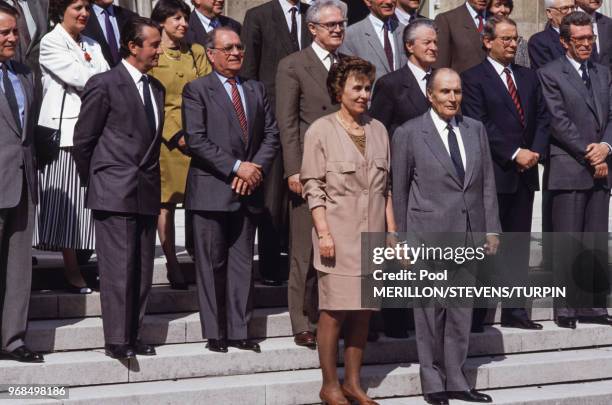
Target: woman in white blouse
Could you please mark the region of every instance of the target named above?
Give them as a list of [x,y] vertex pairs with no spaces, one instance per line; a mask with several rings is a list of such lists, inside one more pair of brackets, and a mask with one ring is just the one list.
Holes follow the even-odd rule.
[[79,114],[81,102],[79,95],[89,78],[96,74],[106,71],[109,67],[97,42],[81,34],[90,16],[90,5],[88,0],[51,0],[49,6],[49,16],[56,24],[53,30],[43,37],[40,44],[40,63],[42,71],[43,96],[38,125],[58,129],[61,115],[61,132],[60,153],[58,159],[43,169],[40,181],[40,195],[34,244],[38,249],[62,251],[65,265],[64,272],[71,291],[77,293],[92,293],[81,274],[77,261],[76,250],[94,250],[94,238],[93,223],[90,211],[84,208],[85,190],[81,186],[72,155],[73,137],[74,128]]

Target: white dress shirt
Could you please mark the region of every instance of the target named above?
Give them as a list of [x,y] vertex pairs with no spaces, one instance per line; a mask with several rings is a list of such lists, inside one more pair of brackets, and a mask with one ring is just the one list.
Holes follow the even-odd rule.
[[313,41],[311,45],[313,50],[318,58],[319,58],[325,67],[328,72],[335,61],[335,56],[331,53],[325,49],[320,46],[316,41]]
[[196,9],[194,9],[194,11],[202,24],[204,28],[207,33],[211,32],[214,28],[211,24],[212,20]]
[[432,72],[431,67],[428,72],[424,70],[420,67],[416,65],[409,60],[407,64],[408,67],[416,79],[418,83],[419,87],[424,95],[426,96],[426,75]]
[[[405,26],[406,26],[410,23],[411,15],[400,7],[396,6],[395,10],[395,14],[399,22]],[[415,15],[416,17],[416,13],[415,11]]]
[[287,23],[289,32],[291,32],[292,18],[292,14],[290,10],[293,8],[296,8],[296,12],[295,14],[296,18],[297,36],[299,44],[299,48],[302,49],[301,28],[302,24],[302,20],[300,10],[300,6],[299,2],[295,6],[287,0],[278,0],[283,10],[284,16]]
[[[384,26],[385,22],[384,22],[377,17],[372,14],[371,13],[368,17],[374,28],[374,30],[384,50]],[[396,55],[395,42],[392,31],[388,29],[388,37],[392,50],[393,56],[394,56],[393,60],[393,64],[395,65],[395,57]],[[391,70],[395,70],[395,66],[391,66]]]
[[[115,37],[117,44],[119,50],[120,47],[120,32],[115,14],[114,6],[112,4],[107,8],[111,24]],[[105,9],[93,3],[92,9],[98,21],[104,35],[108,42],[108,37],[106,29],[105,15],[104,13]]]
[[[470,5],[468,1],[466,1],[465,4],[469,12],[476,27],[479,25],[478,12]],[[482,20],[483,26],[485,25],[488,16],[485,10],[482,14],[483,18],[483,22]]]
[[[132,65],[122,58],[122,63],[126,68],[136,85],[141,99],[144,105],[143,83],[142,79],[143,73],[142,73]],[[156,129],[159,129],[159,124],[158,107],[156,103],[155,97],[149,82],[148,84],[154,111],[155,113],[155,121]]]
[[[434,125],[437,130],[447,151],[450,157],[450,152],[448,138],[448,134],[449,132],[447,128],[448,123],[443,119],[432,109],[430,109],[430,114],[433,120]],[[455,118],[453,117],[450,122],[451,125],[456,136],[460,151],[461,159],[465,171],[466,165],[466,156],[465,149],[461,134]]]

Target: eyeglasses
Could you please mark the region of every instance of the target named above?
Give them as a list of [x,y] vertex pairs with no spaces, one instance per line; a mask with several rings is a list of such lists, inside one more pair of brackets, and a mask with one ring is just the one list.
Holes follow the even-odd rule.
[[501,40],[504,45],[508,45],[512,43],[513,42],[518,43],[519,38],[516,36],[503,36],[499,37],[496,37]]
[[588,44],[592,44],[596,41],[597,37],[596,35],[591,35],[593,36],[574,37],[570,37],[571,41],[575,43],[576,44],[581,44],[585,43]]
[[244,53],[245,49],[244,45],[240,44],[236,44],[232,45],[229,45],[225,47],[219,48],[211,48],[222,52],[226,55],[230,55],[235,51],[240,54]]
[[568,14],[576,10],[576,6],[574,5],[570,5],[572,6],[556,7],[550,7],[548,8],[553,9],[563,14]]
[[319,26],[327,30],[327,31],[331,32],[337,29],[342,30],[342,31],[346,29],[347,24],[347,20],[341,20],[343,21],[339,21],[324,23],[313,22],[312,24]]

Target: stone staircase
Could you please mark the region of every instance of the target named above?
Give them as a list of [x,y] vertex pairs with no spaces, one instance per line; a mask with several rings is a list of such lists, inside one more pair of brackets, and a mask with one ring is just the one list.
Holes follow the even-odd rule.
[[[54,384],[71,386],[69,399],[0,400],[0,404],[183,404],[280,405],[317,403],[321,378],[316,351],[295,346],[292,339],[287,304],[286,287],[268,287],[256,283],[254,301],[256,307],[250,327],[251,336],[259,338],[262,352],[258,354],[230,348],[226,354],[208,352],[204,347],[194,285],[187,291],[173,291],[166,284],[164,262],[158,257],[155,267],[154,283],[144,327],[144,341],[158,345],[157,356],[120,361],[107,358],[103,352],[103,336],[99,294],[83,295],[68,294],[58,289],[32,292],[27,342],[33,349],[48,352],[45,364],[25,364],[0,359],[0,384]],[[478,389],[486,391],[500,404],[612,404],[612,327],[580,324],[576,330],[559,329],[552,321],[552,309],[534,307],[532,317],[545,325],[541,332],[502,328],[495,324],[486,327],[485,333],[471,336],[468,374]],[[386,405],[422,404],[415,340],[413,336],[402,340],[382,337],[375,343],[368,343],[362,372],[363,382],[370,395]],[[56,262],[43,260],[34,273],[34,284],[39,285],[59,270]],[[192,265],[184,259],[185,272],[192,278]]]

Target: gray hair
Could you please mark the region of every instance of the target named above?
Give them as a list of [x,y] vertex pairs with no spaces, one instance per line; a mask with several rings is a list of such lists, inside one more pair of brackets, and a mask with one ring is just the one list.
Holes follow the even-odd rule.
[[555,7],[556,3],[559,0],[544,0],[544,5],[545,9],[546,9],[550,8]]
[[320,14],[322,10],[326,8],[333,7],[339,9],[344,19],[348,18],[347,17],[347,5],[343,2],[339,0],[318,0],[308,8],[306,15],[306,23],[316,23],[320,22]]
[[416,35],[416,31],[421,27],[426,27],[431,29],[437,33],[438,31],[437,27],[434,21],[426,18],[417,18],[417,19],[409,23],[405,28],[403,32],[403,43],[413,43],[417,39]]

